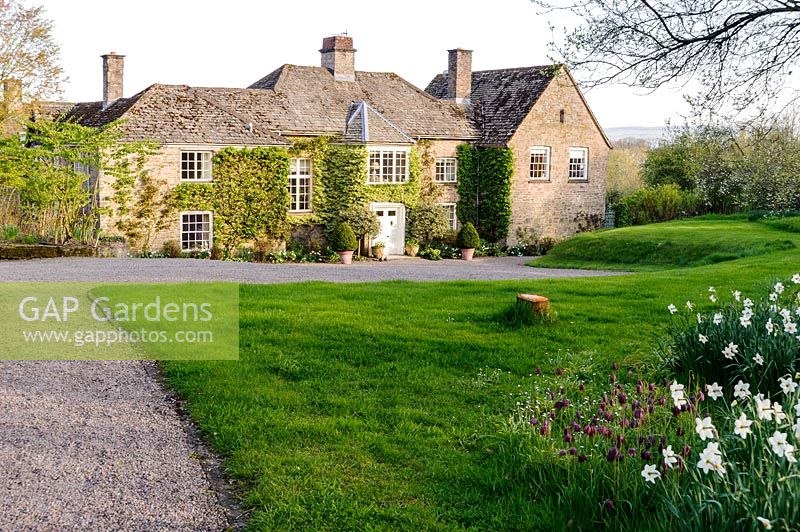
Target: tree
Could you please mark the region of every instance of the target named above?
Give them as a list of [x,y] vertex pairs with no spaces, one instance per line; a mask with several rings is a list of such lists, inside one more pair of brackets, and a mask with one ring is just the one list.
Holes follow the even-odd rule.
[[692,190],[695,185],[691,175],[690,160],[691,160],[690,139],[687,135],[680,135],[670,141],[650,150],[647,155],[642,168],[642,178],[647,185],[652,186],[667,184],[675,184],[684,190]]
[[752,106],[763,107],[765,102],[779,96],[800,55],[800,0],[531,0],[549,9],[567,9],[583,22],[565,33],[564,39],[551,45],[573,69],[588,70],[592,79],[585,82],[588,87],[613,82],[622,82],[651,89],[676,82],[697,82],[702,88],[700,94],[691,101],[705,109],[718,109],[729,103],[738,112]]
[[444,237],[452,230],[447,212],[442,206],[433,203],[425,202],[419,204],[409,211],[407,218],[407,235],[422,244],[429,244]]
[[0,88],[11,89],[6,93],[0,116],[5,131],[8,127],[6,123],[13,120],[19,121],[23,109],[15,102],[5,101],[6,97],[11,97],[29,102],[51,98],[60,94],[63,72],[59,60],[59,46],[52,36],[53,22],[44,17],[44,11],[41,6],[27,7],[19,0],[0,0]]
[[607,199],[609,203],[613,203],[626,196],[640,189],[644,186],[642,179],[642,167],[649,149],[649,144],[641,139],[637,142],[633,139],[624,139],[614,143],[614,149],[609,152],[606,183]]

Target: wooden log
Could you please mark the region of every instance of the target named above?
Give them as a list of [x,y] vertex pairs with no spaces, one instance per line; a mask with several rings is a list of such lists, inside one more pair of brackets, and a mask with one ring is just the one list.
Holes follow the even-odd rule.
[[543,296],[532,294],[517,294],[517,303],[528,306],[532,314],[542,316],[547,315],[550,310],[550,300]]

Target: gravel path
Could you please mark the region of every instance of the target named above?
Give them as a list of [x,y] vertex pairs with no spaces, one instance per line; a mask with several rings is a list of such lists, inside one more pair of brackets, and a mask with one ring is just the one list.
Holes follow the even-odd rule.
[[203,454],[187,434],[173,402],[165,393],[154,376],[155,367],[149,362],[128,362],[2,361],[0,367],[0,530],[194,530],[219,530],[227,527],[227,519],[199,460]]
[[332,264],[261,264],[182,259],[109,259],[71,258],[0,262],[0,281],[72,281],[139,282],[224,281],[246,283],[286,283],[316,280],[334,282],[369,282],[389,280],[434,281],[461,280],[505,280],[619,275],[620,272],[534,268],[525,265],[531,257],[479,258],[470,262],[458,260],[426,261],[421,259],[397,258],[386,262],[366,261],[347,266]]

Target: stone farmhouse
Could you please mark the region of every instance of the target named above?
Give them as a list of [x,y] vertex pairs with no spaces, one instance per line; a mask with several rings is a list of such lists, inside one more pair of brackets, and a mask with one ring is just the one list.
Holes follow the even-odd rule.
[[[604,212],[606,163],[610,144],[567,68],[553,65],[472,72],[472,51],[460,49],[449,50],[448,71],[434,77],[424,92],[394,73],[356,71],[353,39],[344,35],[323,38],[320,67],[284,64],[246,88],[209,88],[155,84],[132,96],[123,97],[123,56],[112,53],[103,56],[103,101],[73,104],[62,116],[85,125],[102,126],[123,118],[126,140],[155,140],[161,147],[150,162],[152,170],[166,186],[214,182],[213,157],[223,147],[290,146],[298,139],[325,136],[334,142],[366,146],[366,186],[383,192],[369,195],[369,208],[379,216],[382,232],[375,238],[386,243],[388,254],[403,254],[408,204],[390,191],[410,180],[410,151],[423,142],[430,153],[421,170],[439,189],[437,202],[447,211],[452,228],[457,228],[458,174],[457,146],[466,143],[476,146],[509,147],[515,160],[510,193],[511,221],[506,242],[513,245],[525,229],[559,240],[575,232],[577,216],[588,215],[600,220]],[[214,212],[190,209],[176,213],[174,219],[151,241],[154,248],[169,240],[180,242],[184,250],[210,246],[214,237]],[[291,216],[312,216],[316,209],[315,168],[311,158],[293,157],[288,184]],[[99,175],[99,204],[111,202],[109,178]],[[109,234],[115,234],[113,220],[103,215],[99,224]]]

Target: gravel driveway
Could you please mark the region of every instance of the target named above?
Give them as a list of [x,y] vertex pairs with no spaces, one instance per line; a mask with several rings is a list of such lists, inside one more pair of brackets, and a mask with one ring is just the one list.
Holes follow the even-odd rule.
[[366,261],[347,266],[332,264],[262,264],[183,259],[109,259],[71,258],[0,262],[0,281],[67,281],[144,282],[221,281],[247,283],[287,283],[317,280],[335,282],[368,282],[390,280],[435,281],[460,280],[503,280],[618,275],[619,272],[533,268],[525,265],[531,257],[479,258],[470,262],[458,260],[426,261],[422,259],[398,258],[384,262]]
[[199,460],[203,453],[186,431],[174,404],[156,380],[152,362],[46,361],[2,361],[0,368],[0,530],[98,530],[219,530],[227,527],[226,517]]

